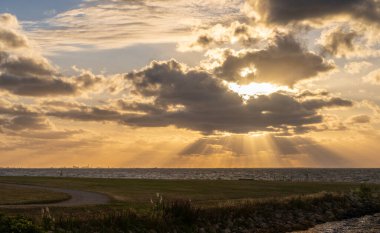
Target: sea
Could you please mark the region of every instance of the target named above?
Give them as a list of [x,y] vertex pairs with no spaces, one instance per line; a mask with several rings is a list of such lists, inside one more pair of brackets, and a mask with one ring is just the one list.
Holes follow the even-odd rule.
[[199,179],[204,180],[248,180],[279,181],[336,182],[373,183],[380,184],[380,169],[356,169],[352,168],[348,169],[320,168],[238,168],[199,169],[193,168],[186,169],[168,168],[36,168],[32,169],[28,168],[0,168],[0,176],[28,176],[51,177],[72,177],[95,178],[110,178],[133,179],[152,179],[185,180]]

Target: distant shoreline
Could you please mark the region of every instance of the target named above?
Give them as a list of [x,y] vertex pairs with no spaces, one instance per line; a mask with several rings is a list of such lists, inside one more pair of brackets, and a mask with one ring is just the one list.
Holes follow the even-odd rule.
[[101,178],[141,179],[194,180],[192,179],[209,180],[245,180],[268,181],[282,181],[305,182],[338,182],[361,183],[371,183],[380,184],[380,169],[378,168],[283,168],[198,168],[105,168],[0,168],[0,176],[19,176],[62,177]]

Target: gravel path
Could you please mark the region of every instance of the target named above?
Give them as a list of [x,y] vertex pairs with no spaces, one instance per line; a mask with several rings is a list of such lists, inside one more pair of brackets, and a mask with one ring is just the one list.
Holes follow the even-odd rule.
[[374,215],[370,215],[359,218],[350,219],[342,221],[325,223],[325,224],[318,225],[315,227],[306,231],[300,231],[296,233],[380,233],[380,214],[376,214]]
[[49,207],[53,206],[60,207],[83,206],[84,205],[95,205],[106,204],[111,200],[107,195],[99,193],[84,191],[75,190],[69,189],[55,188],[39,186],[30,185],[10,184],[5,184],[3,185],[14,186],[12,187],[34,189],[51,191],[56,192],[64,193],[68,194],[71,198],[67,200],[55,203],[41,204],[31,204],[9,205],[0,205],[0,208],[16,208]]

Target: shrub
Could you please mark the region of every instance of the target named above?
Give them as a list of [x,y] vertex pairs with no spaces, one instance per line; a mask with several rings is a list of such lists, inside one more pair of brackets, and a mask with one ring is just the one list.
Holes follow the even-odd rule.
[[3,233],[42,233],[43,231],[32,222],[32,221],[20,216],[16,217],[10,217],[0,214],[0,232]]

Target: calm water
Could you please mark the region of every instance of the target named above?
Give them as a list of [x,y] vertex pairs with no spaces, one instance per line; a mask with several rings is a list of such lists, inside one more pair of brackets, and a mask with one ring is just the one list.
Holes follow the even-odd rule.
[[236,180],[242,179],[265,180],[281,180],[304,181],[324,181],[355,182],[380,183],[380,169],[155,169],[99,169],[95,168],[81,169],[74,168],[54,169],[26,169],[0,168],[0,176],[31,176],[72,177],[110,178],[125,178],[148,179],[213,179]]

